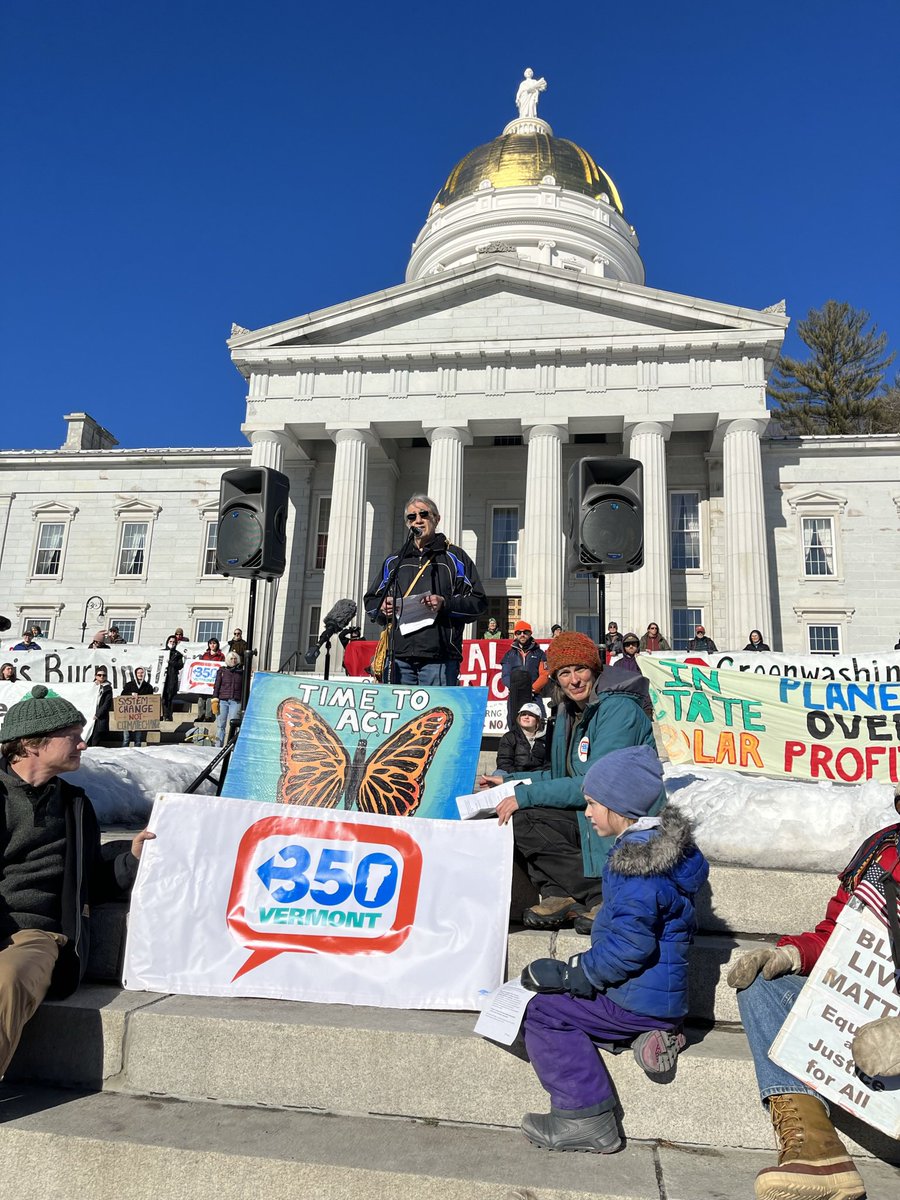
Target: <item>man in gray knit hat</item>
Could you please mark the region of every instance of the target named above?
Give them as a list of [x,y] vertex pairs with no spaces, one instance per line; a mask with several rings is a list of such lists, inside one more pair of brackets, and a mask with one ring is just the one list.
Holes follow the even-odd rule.
[[82,790],[59,778],[59,774],[76,770],[82,758],[85,718],[68,700],[37,684],[22,700],[10,707],[0,728],[0,973],[0,1077],[5,1073],[25,1025],[49,991],[58,998],[76,990],[87,965],[91,903],[123,897],[133,885],[144,841],[155,836],[146,829],[129,842],[110,843],[101,849],[99,827],[91,802]]

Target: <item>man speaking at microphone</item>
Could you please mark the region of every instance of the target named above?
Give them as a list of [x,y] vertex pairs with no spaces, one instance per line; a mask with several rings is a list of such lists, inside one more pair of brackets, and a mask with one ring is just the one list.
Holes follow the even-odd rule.
[[456,686],[462,654],[463,627],[483,614],[488,603],[474,563],[462,549],[448,543],[444,535],[436,532],[441,517],[432,498],[417,493],[405,504],[405,521],[410,533],[400,551],[386,558],[363,600],[369,619],[383,626],[390,625],[392,641],[387,659],[393,663],[390,682],[418,686]]

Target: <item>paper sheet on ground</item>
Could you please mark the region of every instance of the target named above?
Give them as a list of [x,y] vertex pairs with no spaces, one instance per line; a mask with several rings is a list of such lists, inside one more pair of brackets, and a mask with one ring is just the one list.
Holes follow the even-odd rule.
[[506,982],[486,997],[484,1006],[474,1028],[475,1033],[504,1045],[511,1045],[515,1040],[519,1032],[526,1007],[536,993],[526,989],[517,979]]
[[456,803],[461,819],[465,820],[484,815],[495,815],[497,805],[504,799],[514,795],[516,785],[522,783],[531,783],[530,778],[510,780],[476,793],[456,797]]

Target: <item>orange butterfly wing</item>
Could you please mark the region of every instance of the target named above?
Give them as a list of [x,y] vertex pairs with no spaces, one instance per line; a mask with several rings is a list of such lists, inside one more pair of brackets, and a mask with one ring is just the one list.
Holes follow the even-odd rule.
[[279,704],[277,716],[281,729],[281,773],[275,800],[280,803],[332,808],[338,803],[344,789],[349,762],[349,756],[339,737],[316,711],[295,697],[288,697]]
[[448,707],[436,707],[415,717],[405,724],[376,749],[366,763],[358,791],[357,808],[363,812],[403,816],[412,815],[420,804],[424,790],[425,775],[443,738],[453,723],[453,713]]

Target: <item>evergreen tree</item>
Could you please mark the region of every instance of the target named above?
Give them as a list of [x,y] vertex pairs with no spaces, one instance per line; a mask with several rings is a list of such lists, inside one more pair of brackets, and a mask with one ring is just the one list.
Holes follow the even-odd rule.
[[878,332],[874,324],[869,328],[870,314],[830,299],[821,309],[810,309],[806,319],[798,324],[798,334],[812,353],[806,361],[779,355],[768,392],[776,405],[773,414],[787,434],[865,434],[881,431],[889,420],[881,387],[888,367],[894,359],[894,354],[886,354],[887,334]]

